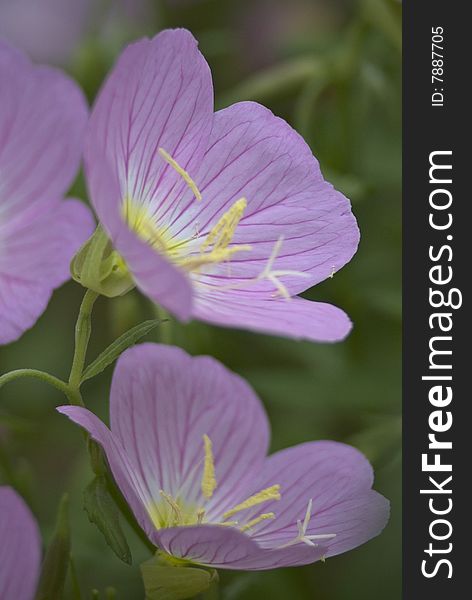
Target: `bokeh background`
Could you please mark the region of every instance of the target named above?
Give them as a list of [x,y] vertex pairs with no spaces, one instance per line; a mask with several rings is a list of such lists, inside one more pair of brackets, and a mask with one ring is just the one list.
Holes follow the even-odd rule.
[[[383,535],[353,552],[307,567],[249,574],[222,573],[222,600],[284,599],[317,600],[399,600],[401,593],[401,453],[401,387],[400,358],[401,328],[400,268],[401,120],[401,3],[393,0],[0,0],[0,34],[26,49],[35,60],[60,65],[80,82],[90,101],[123,45],[135,38],[179,25],[192,30],[213,71],[217,107],[248,99],[260,101],[291,123],[307,140],[321,164],[324,175],[350,198],[363,235],[359,250],[351,263],[329,280],[307,293],[305,297],[332,302],[344,308],[355,322],[349,340],[337,345],[318,345],[217,328],[198,323],[182,326],[170,320],[147,338],[178,344],[194,354],[209,353],[248,379],[264,401],[273,427],[272,450],[314,439],[332,439],[352,443],[366,453],[376,469],[376,488],[392,501],[392,517]],[[107,586],[115,587],[120,599],[141,599],[143,594],[138,565],[149,557],[149,550],[128,525],[124,525],[133,554],[133,566],[121,564],[82,510],[82,491],[92,476],[80,431],[53,410],[63,400],[58,392],[25,379],[0,391],[0,480],[17,486],[38,517],[45,542],[51,538],[58,501],[65,490],[71,495],[72,555],[84,598],[90,598],[95,587],[105,599]],[[56,292],[44,317],[16,343],[0,349],[0,373],[17,367],[36,367],[66,377],[73,352],[73,327],[83,290],[71,282]],[[155,315],[155,308],[134,292],[121,299],[97,302],[89,357],[93,357],[127,328]],[[89,407],[106,418],[111,369],[83,387]],[[72,192],[86,200],[86,188],[79,176]]]

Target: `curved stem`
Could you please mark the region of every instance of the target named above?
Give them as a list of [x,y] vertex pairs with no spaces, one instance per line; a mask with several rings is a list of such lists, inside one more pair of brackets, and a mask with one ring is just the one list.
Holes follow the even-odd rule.
[[92,290],[88,289],[83,299],[80,309],[75,329],[75,348],[73,360],[69,378],[69,387],[76,396],[80,397],[79,388],[84,367],[86,354],[91,333],[91,316],[93,307],[95,302],[99,295]]
[[42,371],[33,369],[18,369],[0,376],[0,388],[4,385],[10,382],[23,377],[30,377],[38,379],[53,386],[68,396],[70,392],[69,386],[63,381],[54,376]]

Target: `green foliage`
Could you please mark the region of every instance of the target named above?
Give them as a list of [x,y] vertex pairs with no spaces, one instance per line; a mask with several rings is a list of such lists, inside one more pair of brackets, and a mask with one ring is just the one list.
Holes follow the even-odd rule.
[[193,566],[171,565],[157,556],[140,565],[143,578],[146,595],[146,600],[185,600],[196,596],[209,590],[211,586],[216,584],[218,577],[217,572],[213,569],[206,569],[199,567]]
[[58,512],[55,531],[46,553],[42,567],[41,574],[36,597],[36,600],[50,600],[55,599],[59,600],[63,597],[63,593],[70,559],[70,546],[71,548],[68,509],[68,496],[64,495],[61,501]]
[[83,382],[96,376],[102,372],[118,358],[126,349],[135,344],[142,338],[153,330],[160,323],[160,319],[156,319],[146,321],[137,325],[126,332],[117,339],[100,354],[85,370],[82,376],[81,381]]
[[94,478],[84,491],[84,508],[88,515],[90,521],[96,525],[103,535],[107,543],[119,559],[128,564],[132,564],[132,556],[127,541],[120,524],[118,510],[114,501],[109,491],[105,476],[98,476]]

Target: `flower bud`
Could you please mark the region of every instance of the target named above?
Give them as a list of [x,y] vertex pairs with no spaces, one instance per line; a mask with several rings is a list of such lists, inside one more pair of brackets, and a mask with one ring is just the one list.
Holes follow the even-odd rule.
[[135,285],[124,261],[118,252],[114,250],[110,240],[102,228],[98,226],[94,233],[82,246],[72,260],[71,265],[72,278],[83,286],[109,298],[123,295],[132,289]]

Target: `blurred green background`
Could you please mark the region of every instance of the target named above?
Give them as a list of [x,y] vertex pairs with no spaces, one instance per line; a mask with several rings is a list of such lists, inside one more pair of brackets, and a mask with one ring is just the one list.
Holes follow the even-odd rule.
[[[172,320],[147,338],[175,343],[195,354],[211,354],[248,379],[264,401],[273,427],[272,450],[314,439],[332,439],[352,443],[366,453],[376,469],[376,488],[393,502],[391,521],[382,535],[354,552],[306,567],[251,574],[222,573],[222,600],[266,598],[312,600],[399,600],[401,593],[401,358],[400,246],[401,242],[401,4],[395,0],[117,0],[106,2],[87,0],[0,0],[0,34],[25,47],[36,60],[59,64],[80,82],[90,101],[125,42],[170,27],[187,27],[194,33],[212,69],[218,108],[244,99],[259,100],[293,125],[307,140],[321,164],[324,175],[351,199],[362,233],[360,248],[351,263],[329,280],[304,295],[309,298],[332,302],[346,309],[355,326],[348,340],[335,346],[304,343],[193,323],[184,327]],[[120,563],[82,510],[82,491],[92,476],[80,431],[53,410],[64,401],[60,394],[38,382],[22,380],[0,391],[0,481],[14,484],[26,498],[38,518],[45,542],[50,539],[60,495],[70,491],[73,555],[84,598],[90,598],[92,588],[116,587],[120,600],[144,597],[138,565],[149,556],[149,551],[127,525],[126,531],[133,553],[133,567]],[[39,323],[16,343],[0,349],[0,373],[19,367],[35,367],[66,377],[73,352],[73,328],[83,290],[71,282],[57,292]],[[97,302],[89,357],[93,357],[127,328],[154,315],[155,308],[134,292],[120,299]],[[111,369],[83,387],[85,401],[91,409],[106,418]],[[83,180],[79,177],[72,192],[87,199]]]

